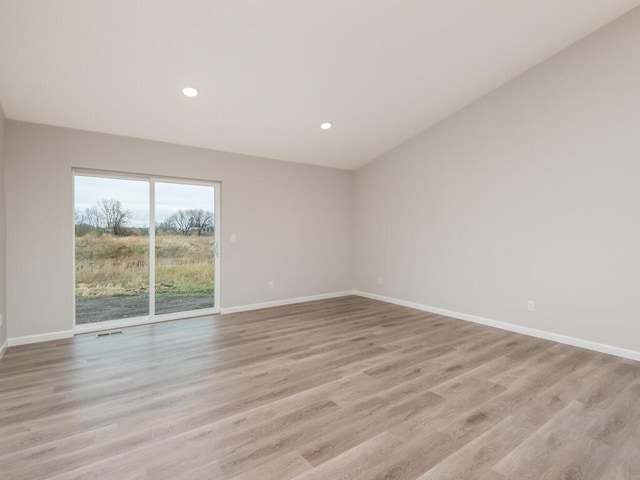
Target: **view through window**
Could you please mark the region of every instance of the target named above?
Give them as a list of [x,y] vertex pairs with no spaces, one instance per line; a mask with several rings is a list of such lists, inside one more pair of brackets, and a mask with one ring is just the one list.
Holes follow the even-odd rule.
[[[177,182],[109,177],[75,174],[75,270],[76,324],[82,324],[215,308],[215,186]],[[150,228],[150,218],[154,218],[154,228]]]

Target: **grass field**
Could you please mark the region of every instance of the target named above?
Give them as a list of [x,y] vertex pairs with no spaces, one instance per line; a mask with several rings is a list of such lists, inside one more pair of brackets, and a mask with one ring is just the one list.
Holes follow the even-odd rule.
[[[144,236],[117,237],[108,235],[97,236],[89,234],[76,238],[76,297],[92,297],[126,295],[137,295],[148,293],[149,277],[148,253],[149,245],[149,238]],[[213,248],[214,236],[204,236],[160,235],[156,237],[156,295],[160,297],[200,295],[213,295],[214,285]]]

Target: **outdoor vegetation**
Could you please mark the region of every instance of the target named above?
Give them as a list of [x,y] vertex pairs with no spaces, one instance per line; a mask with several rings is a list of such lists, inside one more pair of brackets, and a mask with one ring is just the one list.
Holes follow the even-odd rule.
[[[131,213],[116,200],[102,199],[93,207],[77,212],[75,216],[76,256],[76,295],[79,299],[106,296],[130,296],[148,294],[149,274],[149,228],[137,228],[130,225]],[[156,226],[156,297],[213,296],[213,261],[214,219],[212,213],[201,209],[177,211]]]

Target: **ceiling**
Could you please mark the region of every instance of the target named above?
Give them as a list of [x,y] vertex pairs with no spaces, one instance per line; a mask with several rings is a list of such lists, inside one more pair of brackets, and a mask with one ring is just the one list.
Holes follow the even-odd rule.
[[[147,0],[0,0],[0,99],[7,118],[157,140],[297,162],[351,169],[355,169],[581,38],[640,4],[638,0]],[[188,99],[180,93],[183,86],[197,86],[201,95]],[[320,130],[319,125],[326,121],[334,122],[331,130]]]

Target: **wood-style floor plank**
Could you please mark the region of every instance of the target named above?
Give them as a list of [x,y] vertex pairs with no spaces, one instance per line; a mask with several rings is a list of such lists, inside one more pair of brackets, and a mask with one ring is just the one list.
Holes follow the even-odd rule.
[[10,480],[71,479],[274,480],[353,479],[407,480],[640,479],[640,363],[358,297],[346,297],[268,309],[129,328],[122,335],[107,337],[84,335],[71,339],[10,348],[0,362],[0,478]]

